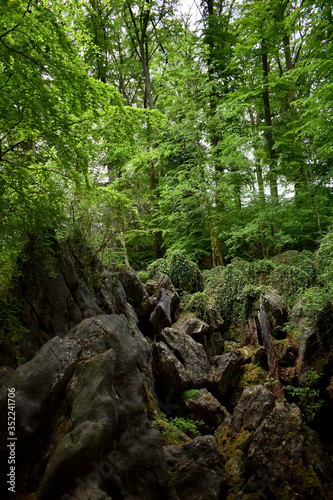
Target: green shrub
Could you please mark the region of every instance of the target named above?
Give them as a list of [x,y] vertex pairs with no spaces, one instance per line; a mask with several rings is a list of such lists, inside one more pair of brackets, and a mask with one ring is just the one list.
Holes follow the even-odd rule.
[[320,246],[315,258],[315,264],[318,280],[319,283],[327,288],[333,297],[333,231],[325,236],[322,240]]
[[319,389],[314,388],[318,381],[321,376],[315,369],[311,369],[307,374],[304,380],[299,387],[295,387],[290,385],[284,386],[284,388],[290,396],[296,399],[302,411],[305,418],[306,423],[313,421],[324,402],[320,397]]
[[141,270],[137,272],[137,274],[140,279],[143,283],[146,283],[148,281],[149,277],[149,271],[143,270]]
[[199,389],[192,389],[184,391],[181,395],[181,399],[184,401],[188,400],[189,399],[196,399],[199,397],[200,393]]
[[211,271],[210,275],[206,281],[204,290],[205,294],[213,299],[217,305],[223,318],[227,324],[231,322],[233,318],[239,316],[240,309],[240,305],[237,301],[238,296],[246,284],[246,280],[244,274],[238,267],[238,265],[230,264],[225,267],[217,267]]
[[159,259],[158,259],[148,266],[148,278],[151,279],[156,279],[161,275],[165,274],[169,276],[170,275],[168,265],[166,260],[162,258],[161,258]]
[[176,288],[184,292],[194,293],[202,290],[203,284],[203,279],[201,273],[197,264],[190,260],[183,251],[176,251],[171,254],[170,258],[170,273],[169,275],[172,282]]
[[208,322],[209,319],[207,311],[207,307],[213,304],[213,301],[203,292],[197,292],[188,297],[184,308],[185,312],[193,313],[197,318],[203,319],[201,320]]

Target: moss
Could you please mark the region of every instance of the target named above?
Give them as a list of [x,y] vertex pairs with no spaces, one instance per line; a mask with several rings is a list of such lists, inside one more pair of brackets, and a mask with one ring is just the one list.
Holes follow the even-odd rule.
[[222,429],[218,429],[215,434],[220,451],[228,458],[226,464],[225,468],[227,476],[228,486],[228,499],[233,500],[243,487],[245,482],[245,480],[239,468],[239,463],[243,455],[247,450],[252,439],[254,433],[249,431],[242,431],[233,435],[228,427],[223,427]]
[[162,258],[161,258],[159,259],[158,259],[148,266],[147,270],[148,272],[148,279],[154,280],[155,279],[162,275],[166,275],[170,276],[170,273],[168,264],[166,260]]
[[331,231],[323,238],[321,242],[320,247],[315,257],[314,263],[316,271],[319,284],[324,287],[328,290],[331,297],[333,296],[333,231]]
[[152,394],[149,390],[145,381],[145,377],[142,373],[143,381],[143,389],[145,406],[149,418],[153,420],[157,420],[160,418],[157,411],[153,395]]
[[190,390],[185,391],[181,394],[181,398],[183,401],[187,401],[189,399],[196,399],[200,396],[200,392],[199,389],[192,389]]
[[186,312],[194,314],[198,318],[204,321],[208,322],[209,320],[208,308],[210,308],[213,304],[212,300],[203,292],[197,292],[185,299],[184,310]]
[[193,293],[200,291],[203,287],[203,279],[200,271],[198,266],[192,261],[188,258],[184,252],[180,251],[176,251],[171,254],[169,258],[170,263],[169,267],[170,271],[169,275],[172,282],[176,288],[184,292]]

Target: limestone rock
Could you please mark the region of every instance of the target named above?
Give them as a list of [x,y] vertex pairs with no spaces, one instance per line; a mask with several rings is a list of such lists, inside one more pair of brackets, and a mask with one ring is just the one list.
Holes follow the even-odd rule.
[[222,355],[213,357],[211,360],[213,366],[211,374],[212,381],[215,383],[221,395],[224,396],[226,393],[231,382],[233,378],[239,371],[244,361],[242,353],[237,351],[231,351]]
[[173,324],[173,328],[186,334],[195,337],[198,335],[204,335],[208,333],[209,329],[209,325],[202,320],[193,316],[186,315],[181,317],[177,322]]
[[157,298],[157,304],[155,308],[151,314],[149,321],[150,326],[152,335],[159,337],[159,335],[164,328],[171,326],[172,321],[171,318],[171,299],[163,288],[159,292]]
[[117,274],[117,278],[121,283],[125,291],[127,298],[128,302],[133,306],[137,314],[140,316],[147,314],[149,308],[148,299],[148,295],[140,279],[134,270],[123,266]]
[[197,388],[202,387],[209,382],[209,364],[207,356],[202,345],[196,342],[189,336],[170,328],[166,328],[160,334],[161,342],[154,342],[155,364],[155,368],[161,380],[169,395],[172,395],[181,392],[189,387]]
[[218,448],[215,438],[209,435],[202,437],[198,437],[183,445],[179,446],[165,446],[164,451],[170,473],[169,485],[170,487],[170,500],[186,500],[190,499],[211,500],[218,500],[225,497],[226,489],[226,476],[224,468],[225,461]]
[[242,427],[242,429],[251,431],[256,430],[260,424],[272,410],[275,404],[275,396],[262,385],[257,385],[255,386],[245,388],[243,392],[240,400],[235,408],[232,419],[232,423],[231,426],[232,432],[239,432]]
[[191,398],[187,399],[184,403],[185,409],[187,410],[189,418],[195,421],[200,420],[204,421],[208,426],[215,428],[221,425],[223,421],[229,414],[228,412],[210,392],[207,389],[203,388],[199,390],[199,396],[196,398]]
[[[145,406],[144,383],[153,390],[151,366],[151,348],[141,333],[134,326],[131,330],[122,316],[105,315],[84,320],[64,338],[55,337],[45,344],[32,360],[8,376],[7,385],[16,389],[17,472],[17,491],[27,493],[36,491],[35,500],[52,500],[66,494],[79,497],[79,490],[99,489],[107,496],[120,498],[157,499],[163,498],[166,486],[167,474],[160,433],[150,427]],[[1,429],[7,430],[7,412],[3,410],[7,404],[7,390],[4,385],[0,391]],[[0,464],[5,470],[7,458],[7,450],[5,444],[0,448]]]
[[174,313],[177,309],[180,303],[180,298],[175,288],[170,279],[166,274],[162,274],[155,280],[148,281],[145,286],[147,291],[150,296],[158,295],[160,289],[163,288],[170,299],[171,303],[171,311]]

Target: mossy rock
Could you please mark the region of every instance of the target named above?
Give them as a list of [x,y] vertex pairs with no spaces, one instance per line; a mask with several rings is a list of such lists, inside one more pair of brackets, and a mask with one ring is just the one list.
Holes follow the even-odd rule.
[[333,231],[325,236],[322,241],[319,249],[315,257],[314,263],[316,270],[319,284],[323,286],[329,290],[331,296],[333,296]]
[[241,398],[243,391],[246,387],[254,386],[263,383],[266,378],[266,374],[265,370],[261,367],[253,363],[248,363],[250,364],[245,364],[242,368],[242,374],[237,386],[230,397],[229,402],[232,406],[235,406]]
[[198,318],[208,323],[209,321],[209,315],[208,310],[209,306],[213,306],[214,304],[212,300],[203,292],[196,292],[187,299],[184,308],[185,312],[192,313]]
[[150,280],[154,280],[158,278],[159,276],[163,275],[167,275],[170,277],[169,267],[167,262],[165,259],[161,258],[159,259],[158,259],[148,266],[148,279]]
[[169,277],[176,288],[181,291],[190,293],[194,293],[202,290],[203,286],[203,279],[201,273],[197,264],[192,261],[188,258],[184,252],[180,251],[176,251],[170,255],[170,263],[169,267],[170,271]]

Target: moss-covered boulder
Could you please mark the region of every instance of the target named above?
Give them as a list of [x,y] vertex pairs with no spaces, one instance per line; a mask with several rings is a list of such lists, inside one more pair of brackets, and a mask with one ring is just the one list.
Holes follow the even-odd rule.
[[170,270],[170,277],[172,282],[176,288],[184,292],[193,293],[197,292],[202,290],[203,284],[203,279],[201,273],[197,264],[190,260],[183,251],[176,251],[171,255],[169,268]]

